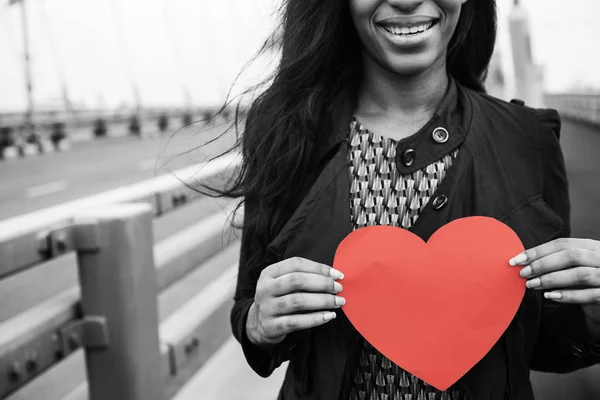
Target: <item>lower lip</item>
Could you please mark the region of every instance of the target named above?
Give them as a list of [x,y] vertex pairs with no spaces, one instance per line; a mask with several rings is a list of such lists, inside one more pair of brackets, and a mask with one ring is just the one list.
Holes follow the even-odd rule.
[[381,26],[378,26],[378,29],[383,32],[385,37],[391,42],[395,45],[400,46],[408,47],[417,46],[422,44],[426,42],[432,35],[433,31],[437,25],[437,21],[433,26],[426,30],[422,32],[414,33],[416,34],[396,35],[391,33]]

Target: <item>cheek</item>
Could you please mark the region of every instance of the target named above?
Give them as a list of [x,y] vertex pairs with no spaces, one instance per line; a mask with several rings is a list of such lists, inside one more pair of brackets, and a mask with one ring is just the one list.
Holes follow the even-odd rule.
[[[441,9],[444,13],[446,18],[445,25],[443,28],[444,36],[449,40],[453,33],[457,25],[460,15],[463,3],[466,1],[460,0],[437,0],[436,2]],[[475,0],[468,0],[473,1]]]
[[350,0],[349,2],[349,6],[351,17],[355,20],[359,19],[361,15],[365,14],[365,2],[364,2],[360,0]]
[[358,32],[368,30],[371,18],[378,6],[378,2],[381,0],[350,0],[349,3],[350,13],[356,28]]
[[[466,1],[462,0],[436,0],[436,3],[446,16],[450,20],[456,22],[459,18],[462,6]],[[475,0],[468,0],[473,1]]]
[[[439,7],[445,10],[459,10],[462,5],[462,4],[466,3],[467,0],[439,0],[435,0],[435,2],[438,6]],[[476,1],[474,0],[468,0],[469,1]]]
[[[369,0],[350,0],[350,10],[353,23],[361,43],[364,48],[371,48],[373,44],[373,40],[370,26],[371,16],[373,15],[370,4],[368,4],[373,2]],[[332,1],[330,0],[322,0],[325,1]]]

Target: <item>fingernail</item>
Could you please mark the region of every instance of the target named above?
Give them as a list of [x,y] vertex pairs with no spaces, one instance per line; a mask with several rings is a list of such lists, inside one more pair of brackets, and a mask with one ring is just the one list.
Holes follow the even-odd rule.
[[341,284],[337,282],[334,282],[334,291],[337,293],[341,292],[343,289],[343,288]]
[[337,296],[335,296],[335,305],[339,307],[344,306],[346,302],[345,298]]
[[519,265],[524,263],[527,261],[527,257],[526,253],[522,253],[512,258],[509,262],[511,266],[514,266]]
[[520,271],[520,275],[525,278],[526,278],[532,275],[533,272],[531,266],[527,266]]
[[538,288],[542,286],[541,280],[540,278],[536,278],[532,280],[531,280],[526,283],[526,286],[529,288]]
[[331,268],[330,271],[330,276],[336,280],[341,280],[344,278],[344,274],[341,272],[333,268]]
[[331,320],[336,318],[336,313],[334,312],[328,312],[323,315],[323,317],[325,322],[327,322]]
[[546,299],[554,300],[558,300],[562,299],[562,294],[559,292],[547,292],[543,294]]

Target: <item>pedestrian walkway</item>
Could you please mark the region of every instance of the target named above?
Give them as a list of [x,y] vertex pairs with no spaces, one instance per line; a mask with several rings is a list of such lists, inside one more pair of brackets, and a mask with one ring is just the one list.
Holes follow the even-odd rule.
[[273,373],[271,377],[265,379],[257,375],[247,364],[239,344],[232,336],[221,348],[182,388],[172,400],[196,400],[200,398],[204,400],[276,400],[278,392],[284,377],[287,364],[283,365]]

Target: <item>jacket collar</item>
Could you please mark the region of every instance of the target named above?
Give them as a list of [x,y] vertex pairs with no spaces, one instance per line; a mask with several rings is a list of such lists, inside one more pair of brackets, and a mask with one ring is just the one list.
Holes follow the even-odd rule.
[[[397,156],[396,163],[400,173],[404,174],[414,172],[441,158],[445,155],[456,149],[464,142],[467,132],[467,126],[470,120],[470,116],[468,110],[461,98],[459,84],[449,75],[449,83],[447,91],[432,118],[416,133],[397,142]],[[344,121],[334,131],[324,135],[318,146],[316,157],[319,163],[335,148],[341,143],[348,140],[350,126],[352,119],[354,108],[353,102],[348,102],[346,106],[334,113],[334,122]],[[433,132],[438,128],[444,128],[448,133],[448,140],[444,143],[438,143],[433,136]],[[403,155],[407,150],[412,150],[415,156],[413,162],[408,167],[403,161]]]

